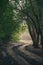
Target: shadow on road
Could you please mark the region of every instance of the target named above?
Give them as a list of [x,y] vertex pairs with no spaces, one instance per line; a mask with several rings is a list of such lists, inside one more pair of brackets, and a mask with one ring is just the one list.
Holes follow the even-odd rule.
[[34,48],[31,43],[30,45],[26,46],[25,45],[25,50],[26,50],[35,54],[41,57],[43,57],[43,53],[41,49],[42,48]]
[[42,63],[40,63],[30,57],[22,52],[18,49],[20,46],[21,45],[17,46],[16,46],[11,49],[15,52],[13,53],[15,53],[26,60],[29,64],[34,65],[42,65]]
[[2,53],[0,57],[0,65],[21,65],[10,55],[9,54],[6,49],[3,48],[2,51],[3,49]]
[[0,58],[0,65],[20,65],[17,61],[16,62],[14,58],[11,58],[13,57],[7,54],[7,56],[2,58]]

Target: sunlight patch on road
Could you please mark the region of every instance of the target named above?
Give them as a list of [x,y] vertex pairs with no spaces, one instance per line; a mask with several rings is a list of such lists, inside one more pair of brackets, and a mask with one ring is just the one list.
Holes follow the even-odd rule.
[[32,40],[21,40],[19,41],[25,44],[29,44],[32,43]]

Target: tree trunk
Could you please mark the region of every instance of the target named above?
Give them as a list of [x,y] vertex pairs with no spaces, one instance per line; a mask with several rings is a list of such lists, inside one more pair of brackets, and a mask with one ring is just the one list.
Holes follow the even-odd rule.
[[41,40],[42,50],[43,52],[43,36],[41,34]]
[[39,34],[37,34],[37,38],[35,44],[35,48],[39,48]]

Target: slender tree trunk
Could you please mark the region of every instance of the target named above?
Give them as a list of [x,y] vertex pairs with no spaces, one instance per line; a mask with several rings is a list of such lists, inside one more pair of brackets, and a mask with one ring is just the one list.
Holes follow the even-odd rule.
[[36,42],[35,47],[36,48],[40,47],[39,46],[39,34],[37,34]]
[[42,50],[43,52],[43,36],[41,34],[41,40]]
[[36,42],[35,30],[34,32],[35,29],[32,27],[32,24],[31,26],[29,20],[27,23],[29,32],[33,42],[33,46],[35,46]]
[[[31,21],[29,21],[27,16],[27,25],[28,25],[29,32],[32,39],[34,48],[35,46],[36,48],[40,45],[38,43],[39,43],[39,31],[33,19],[30,17]],[[32,20],[32,24],[30,24]],[[28,15],[27,15],[28,16]],[[34,25],[33,25],[34,24]]]

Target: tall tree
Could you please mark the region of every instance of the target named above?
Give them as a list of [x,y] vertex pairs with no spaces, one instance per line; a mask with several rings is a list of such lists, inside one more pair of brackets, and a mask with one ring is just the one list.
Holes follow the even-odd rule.
[[[41,36],[41,41],[40,41],[43,47],[43,42],[42,44],[43,41],[42,40],[43,38],[41,26],[40,23],[41,25],[41,8],[43,7],[40,7],[42,2],[41,0],[36,1],[38,0],[14,0],[14,3],[15,1],[17,8],[16,6],[17,10],[20,10],[18,11],[23,13],[22,18],[23,19],[24,17],[26,21],[27,21],[30,34],[33,41],[33,45],[36,47],[38,47],[40,38]],[[35,40],[34,38],[35,35]],[[25,18],[26,17],[28,18]],[[31,24],[31,22],[32,22],[32,23]]]

